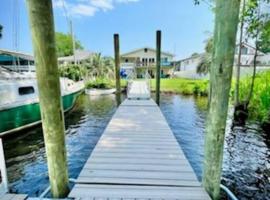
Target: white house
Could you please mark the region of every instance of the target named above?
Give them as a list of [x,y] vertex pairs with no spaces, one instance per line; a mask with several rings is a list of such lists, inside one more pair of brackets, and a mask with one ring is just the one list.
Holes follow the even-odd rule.
[[[196,71],[196,69],[198,65],[201,61],[205,53],[201,53],[203,54],[199,54],[177,61],[175,71]],[[241,52],[241,66],[244,67],[249,67],[253,66],[255,52],[255,48],[250,45],[246,43],[242,43]],[[270,54],[265,54],[259,51],[258,53],[257,60],[257,66],[262,67],[270,66]],[[237,64],[238,58],[239,45],[237,45],[235,51],[234,66],[238,65]]]
[[85,50],[75,50],[75,55],[72,55],[63,57],[59,57],[58,60],[59,66],[65,66],[69,64],[74,64],[76,61],[76,64],[81,64],[86,60],[90,58],[95,53]]
[[175,66],[176,66],[175,70],[178,71],[195,70],[196,70],[197,67],[201,61],[201,60],[204,55],[204,53],[200,54],[196,54],[189,57],[176,62]]
[[[139,78],[144,76],[146,71],[152,76],[150,77],[154,77],[156,72],[156,49],[151,48],[147,47],[143,47],[123,54],[121,56],[121,70],[131,72],[129,71],[134,71]],[[161,77],[170,77],[173,72],[174,67],[173,62],[174,55],[170,53],[166,52],[161,52]]]

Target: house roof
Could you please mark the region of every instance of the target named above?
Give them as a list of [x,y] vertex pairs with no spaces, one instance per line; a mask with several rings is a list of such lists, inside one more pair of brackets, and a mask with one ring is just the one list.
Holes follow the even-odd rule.
[[[149,47],[146,46],[146,47],[136,49],[126,53],[122,54],[121,57],[125,57],[129,55],[130,54],[135,53],[142,50],[147,49],[152,51],[156,51],[156,49]],[[164,54],[170,56],[174,56],[174,54],[168,52],[162,51],[161,50],[161,54]]]
[[[248,47],[249,48],[251,48],[255,50],[257,49],[253,46],[245,42],[242,42],[242,45]],[[264,55],[264,53],[259,50],[258,51],[259,56],[260,55]],[[237,44],[235,45],[238,46],[241,44],[239,43]]]
[[[83,50],[75,50],[75,56],[76,60],[81,61],[81,60],[85,60],[87,59],[95,53],[89,51]],[[65,61],[69,62],[70,60],[70,62],[74,60],[74,56],[72,55],[70,56],[60,57],[59,56],[58,61]]]
[[0,55],[4,55],[18,57],[22,59],[33,61],[34,61],[34,56],[29,54],[27,54],[20,52],[11,50],[1,49],[0,50]]
[[187,60],[201,57],[205,55],[205,53],[199,53],[197,54],[189,57],[187,58],[181,59],[177,62],[181,62]]

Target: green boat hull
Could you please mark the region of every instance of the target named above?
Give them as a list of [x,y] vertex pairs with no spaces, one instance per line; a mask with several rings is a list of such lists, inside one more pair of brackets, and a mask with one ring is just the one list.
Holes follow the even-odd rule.
[[[4,135],[18,131],[22,130],[22,129],[30,127],[40,123],[41,121],[40,108],[39,103],[32,103],[34,104],[29,104],[0,111],[0,136]],[[63,96],[62,99],[63,107],[64,111],[66,111],[70,110],[73,106],[77,98],[77,96],[82,92],[80,91],[74,93]]]

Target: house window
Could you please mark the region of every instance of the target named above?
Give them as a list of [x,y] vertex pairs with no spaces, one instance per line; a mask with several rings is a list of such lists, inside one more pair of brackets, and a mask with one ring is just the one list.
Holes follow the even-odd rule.
[[35,91],[33,87],[32,86],[28,86],[26,87],[21,87],[18,89],[19,95],[24,95],[33,94]]
[[125,59],[125,62],[128,63],[128,59]]
[[147,47],[146,49],[145,47],[144,52],[147,53],[148,51]]
[[247,48],[243,46],[242,48],[241,46],[241,54],[244,55],[248,54],[248,48]]

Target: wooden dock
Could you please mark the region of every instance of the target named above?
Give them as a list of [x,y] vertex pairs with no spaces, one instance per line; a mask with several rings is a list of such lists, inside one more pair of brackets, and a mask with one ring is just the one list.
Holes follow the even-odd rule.
[[72,191],[70,192],[69,197],[77,199],[102,199],[106,200],[115,199],[159,199],[208,200],[210,198],[201,185],[179,145],[159,108],[153,100],[133,100],[127,99],[121,104],[111,120],[81,172]]

